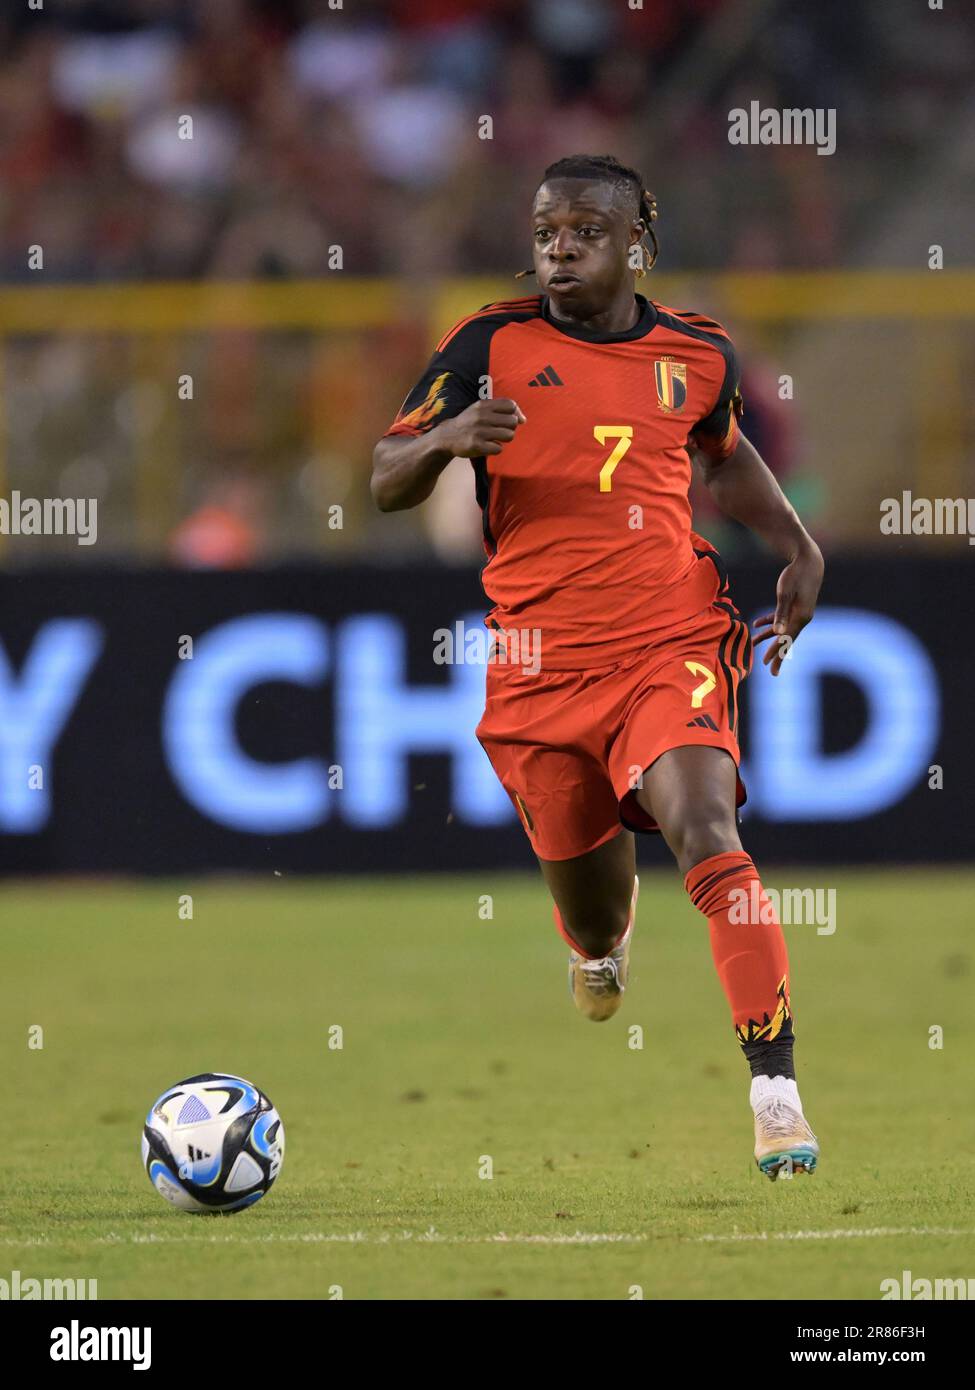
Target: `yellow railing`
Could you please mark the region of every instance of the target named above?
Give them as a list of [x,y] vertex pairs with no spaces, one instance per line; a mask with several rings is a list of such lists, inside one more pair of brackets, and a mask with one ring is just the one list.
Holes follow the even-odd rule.
[[[975,436],[966,363],[975,362],[975,271],[874,272],[655,274],[636,287],[663,303],[696,309],[718,317],[741,342],[742,358],[758,355],[773,374],[791,376],[803,443],[803,468],[826,485],[826,521],[838,539],[872,538],[878,498],[907,486],[926,496],[960,496],[972,493]],[[8,393],[18,384],[9,359],[11,346],[46,335],[67,340],[120,337],[130,344],[119,392],[134,381],[160,383],[169,402],[187,341],[227,334],[309,334],[308,378],[321,399],[311,412],[310,447],[327,452],[338,429],[338,450],[355,472],[366,467],[370,433],[380,429],[417,374],[426,354],[446,327],[484,303],[533,293],[533,281],[494,276],[421,283],[389,279],[356,279],[337,273],[320,280],[290,282],[197,282],[68,286],[31,285],[0,289],[0,494],[18,484],[10,453]],[[151,550],[173,517],[174,482],[184,464],[176,413],[137,429],[132,444],[140,538]],[[342,420],[341,390],[330,389],[343,371],[368,370],[357,357],[368,359],[365,338],[408,327],[417,351],[377,377],[359,397],[361,420]],[[286,407],[287,383],[276,382],[275,412]]]
[[[424,287],[398,280],[350,278],[337,273],[324,279],[284,282],[177,282],[0,288],[0,336],[44,333],[141,332],[156,333],[229,329],[350,329],[384,325],[397,309],[429,314],[433,334],[483,302],[532,294],[533,281],[514,282],[497,276],[461,278]],[[687,295],[703,284],[715,293],[733,319],[771,323],[853,319],[913,321],[918,319],[967,320],[975,318],[975,272],[745,272],[657,275],[636,285],[661,302],[682,306]]]

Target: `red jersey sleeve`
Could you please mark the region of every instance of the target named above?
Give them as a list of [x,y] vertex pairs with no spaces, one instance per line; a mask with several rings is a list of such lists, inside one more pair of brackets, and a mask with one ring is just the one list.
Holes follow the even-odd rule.
[[722,461],[734,453],[739,437],[738,421],[743,413],[743,404],[740,388],[740,371],[736,353],[730,339],[725,339],[721,346],[725,364],[724,378],[719,388],[717,399],[709,413],[695,424],[690,433],[693,444],[715,461]]

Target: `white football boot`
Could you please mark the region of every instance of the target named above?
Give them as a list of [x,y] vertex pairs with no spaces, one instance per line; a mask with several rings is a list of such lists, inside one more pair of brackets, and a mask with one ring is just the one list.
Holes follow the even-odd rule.
[[629,948],[633,930],[640,879],[634,875],[634,884],[626,930],[619,942],[606,957],[589,959],[570,949],[568,981],[570,994],[578,1010],[591,1021],[606,1021],[616,1013],[621,1003],[629,973]]
[[771,1078],[759,1076],[753,1078],[750,1097],[755,1121],[755,1160],[760,1170],[773,1181],[780,1175],[787,1178],[802,1173],[813,1174],[816,1170],[819,1154],[819,1144],[804,1116],[795,1081],[781,1077]]

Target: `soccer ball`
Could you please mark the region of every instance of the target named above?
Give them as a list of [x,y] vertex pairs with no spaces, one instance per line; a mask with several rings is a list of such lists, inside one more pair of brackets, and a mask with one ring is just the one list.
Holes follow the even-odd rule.
[[180,1210],[198,1213],[230,1213],[254,1204],[270,1189],[282,1166],[284,1151],[284,1128],[269,1098],[249,1082],[233,1074],[207,1073],[191,1077],[167,1089],[155,1102],[147,1115],[141,1146],[143,1165],[156,1191]]

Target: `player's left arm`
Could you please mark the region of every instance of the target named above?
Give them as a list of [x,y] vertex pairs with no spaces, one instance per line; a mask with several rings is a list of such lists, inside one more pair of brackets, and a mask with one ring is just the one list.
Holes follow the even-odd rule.
[[756,450],[740,431],[737,422],[742,410],[737,365],[731,350],[723,389],[714,410],[690,432],[689,451],[719,509],[754,532],[786,563],[778,579],[775,612],[756,619],[754,644],[772,640],[763,662],[777,675],[792,642],[813,617],[824,574],[823,555]]

